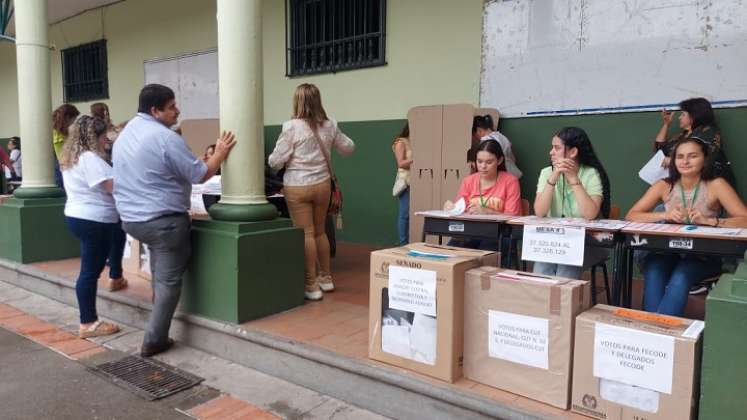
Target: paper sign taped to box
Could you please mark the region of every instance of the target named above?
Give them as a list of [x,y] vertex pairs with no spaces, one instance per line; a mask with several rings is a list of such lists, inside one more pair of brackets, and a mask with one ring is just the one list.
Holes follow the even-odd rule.
[[659,408],[659,393],[655,391],[606,379],[600,379],[600,395],[603,399],[626,406],[651,413],[657,413]]
[[545,369],[549,367],[548,349],[549,345],[548,335],[549,319],[527,316],[499,311],[489,310],[488,335],[488,341],[489,356],[529,366]]
[[672,393],[674,350],[675,343],[674,337],[605,324],[596,322],[595,327],[593,362],[593,376],[668,394]]
[[433,316],[436,316],[436,272],[432,271],[391,265],[389,268],[389,278],[388,282],[389,296],[389,308]]
[[522,260],[577,266],[583,266],[585,239],[585,228],[581,227],[544,225],[524,225],[522,248]]

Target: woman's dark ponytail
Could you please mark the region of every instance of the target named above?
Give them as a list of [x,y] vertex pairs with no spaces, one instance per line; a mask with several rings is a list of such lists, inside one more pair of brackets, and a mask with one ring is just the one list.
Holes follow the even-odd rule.
[[611,203],[611,195],[609,179],[603,166],[595,153],[590,140],[587,134],[583,129],[576,127],[566,127],[557,132],[556,136],[562,140],[566,148],[577,148],[579,163],[596,169],[600,177],[603,190],[603,199],[600,211],[603,218],[609,218]]

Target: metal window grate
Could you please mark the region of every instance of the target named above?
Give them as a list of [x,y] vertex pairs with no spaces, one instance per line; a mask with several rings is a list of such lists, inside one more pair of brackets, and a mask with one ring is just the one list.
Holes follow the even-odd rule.
[[65,102],[77,102],[98,99],[105,99],[109,98],[108,85],[107,44],[105,39],[61,50],[62,58],[64,97]]
[[386,0],[286,0],[286,76],[297,76],[385,65]]
[[93,370],[114,381],[114,383],[127,389],[136,394],[149,400],[160,399],[192,387],[203,381],[204,379],[190,374],[181,370],[154,360],[141,358],[136,356],[127,356],[122,359],[97,365]]

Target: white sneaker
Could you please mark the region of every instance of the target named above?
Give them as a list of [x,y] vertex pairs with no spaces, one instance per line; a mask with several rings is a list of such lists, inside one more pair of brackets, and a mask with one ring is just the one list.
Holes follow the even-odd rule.
[[306,289],[304,293],[307,300],[316,301],[322,300],[323,299],[323,295],[322,291],[318,288],[315,290],[309,291],[311,290]]
[[318,277],[318,282],[319,286],[323,292],[333,292],[335,289],[334,283],[333,283],[331,275],[323,275]]

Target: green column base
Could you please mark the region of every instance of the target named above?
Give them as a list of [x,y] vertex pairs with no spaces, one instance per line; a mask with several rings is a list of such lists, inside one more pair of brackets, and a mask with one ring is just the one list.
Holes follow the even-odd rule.
[[268,202],[261,204],[226,204],[220,202],[210,207],[209,212],[210,216],[215,220],[237,222],[250,222],[267,221],[275,219],[278,214],[277,208]]
[[277,219],[272,221],[243,223],[208,220],[194,220],[192,231],[192,256],[184,287],[183,308],[189,313],[234,323],[241,323],[287,310],[304,303],[304,235],[301,229],[293,228],[289,219]]
[[12,198],[0,206],[0,257],[22,263],[26,263],[71,258],[79,256],[79,244],[76,238],[70,233],[65,224],[64,215],[65,198],[50,198],[28,199]]
[[744,419],[747,412],[747,400],[744,395],[744,391],[747,387],[747,363],[745,363],[745,349],[747,349],[747,334],[743,331],[747,321],[747,263],[742,262],[734,275],[724,274],[706,299],[706,313],[701,378],[700,419]]
[[65,192],[60,188],[55,186],[53,187],[23,187],[23,186],[15,190],[13,194],[15,198],[22,199],[56,198],[65,198]]

